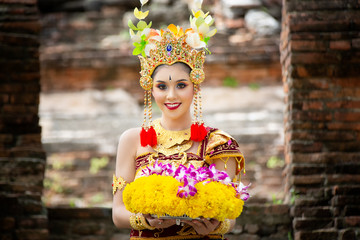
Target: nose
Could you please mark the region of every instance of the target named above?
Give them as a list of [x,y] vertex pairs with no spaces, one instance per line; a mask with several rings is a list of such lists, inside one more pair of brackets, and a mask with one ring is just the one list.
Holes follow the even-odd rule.
[[170,87],[167,95],[167,99],[168,101],[172,101],[176,100],[177,96],[176,90],[175,87]]

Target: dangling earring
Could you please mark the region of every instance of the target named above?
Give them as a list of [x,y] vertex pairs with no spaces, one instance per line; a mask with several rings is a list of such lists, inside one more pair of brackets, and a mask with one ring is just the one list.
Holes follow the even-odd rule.
[[144,97],[144,120],[140,134],[140,139],[141,145],[142,147],[146,147],[148,145],[152,147],[156,146],[157,144],[157,138],[156,133],[152,125],[152,107],[151,94],[151,90],[145,90]]
[[201,141],[206,137],[207,133],[207,131],[202,120],[202,110],[201,97],[200,84],[194,84],[194,117],[193,122],[191,126],[191,140],[200,142]]

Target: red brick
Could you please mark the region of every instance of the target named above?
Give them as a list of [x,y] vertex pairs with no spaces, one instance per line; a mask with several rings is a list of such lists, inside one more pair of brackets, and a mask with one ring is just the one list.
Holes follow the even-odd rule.
[[0,218],[0,229],[7,231],[15,228],[15,218],[11,217],[3,217],[5,218]]
[[294,100],[298,100],[302,101],[312,99],[331,99],[334,97],[334,93],[332,91],[328,90],[310,90],[308,91],[302,91],[296,92],[293,94]]
[[331,200],[331,205],[334,206],[339,206],[354,205],[358,205],[358,204],[360,200],[360,196],[334,196]]
[[10,22],[0,23],[0,31],[7,32],[15,33],[19,33],[38,34],[40,31],[40,25],[38,21],[34,21],[29,19],[28,21],[24,21]]
[[290,42],[292,51],[313,51],[317,52],[320,51],[324,51],[326,50],[328,46],[327,42],[323,41],[305,40],[291,40]]
[[338,240],[338,231],[336,230],[318,230],[316,231],[297,231],[295,234],[295,240]]
[[298,175],[310,175],[321,174],[325,172],[325,166],[313,165],[306,164],[308,165],[306,165],[292,164],[291,169],[291,174],[295,176]]
[[332,216],[331,208],[327,206],[328,207],[319,207],[313,206],[315,207],[294,206],[292,210],[293,216],[297,217],[310,218],[331,218]]
[[21,135],[17,136],[16,146],[41,146],[41,136],[38,134],[24,134],[26,135]]
[[350,174],[335,174],[331,175],[328,175],[326,176],[327,180],[328,183],[332,185],[335,184],[360,184],[360,175]]
[[2,93],[4,94],[0,94],[0,104],[8,103],[9,101],[9,94]]
[[38,46],[39,44],[39,39],[33,36],[29,35],[20,35],[8,33],[7,34],[1,33],[0,34],[0,42],[8,44],[12,46],[33,46],[31,47]]
[[336,121],[353,122],[360,122],[360,112],[335,112],[334,115],[334,120]]
[[293,80],[289,86],[293,89],[307,89],[312,91],[317,90],[328,90],[330,80],[325,78],[307,78],[305,79],[293,79]]
[[306,142],[302,143],[290,143],[290,151],[293,152],[301,152],[306,153],[315,152],[319,152],[321,151],[323,146],[322,143],[319,142],[315,143],[309,143]]
[[295,218],[293,222],[293,226],[295,230],[299,231],[304,230],[310,230],[325,229],[329,229],[333,227],[334,223],[332,219],[330,218],[319,219],[315,218],[304,219],[302,218]]
[[344,217],[345,222],[347,227],[360,227],[360,216],[351,216],[347,217]]
[[291,133],[290,141],[291,140],[312,140],[314,141],[318,140],[327,141],[339,140],[337,139],[346,140],[354,140],[354,135],[352,132],[348,133],[333,131],[334,132],[322,131],[310,131],[312,132],[306,131],[295,131]]
[[339,240],[355,240],[357,239],[355,231],[352,229],[344,229],[339,231]]
[[360,154],[358,153],[352,153],[342,152],[336,153],[326,152],[322,152],[320,153],[293,153],[293,163],[317,164],[342,164],[355,162],[360,161]]
[[320,53],[316,52],[307,52],[309,53],[301,52],[293,52],[291,56],[291,63],[294,64],[335,64],[339,63],[340,59],[338,54],[331,52]]
[[38,216],[27,217],[19,219],[19,227],[27,229],[35,229],[42,228],[46,229],[47,227],[47,222],[48,224],[47,217],[45,216],[40,216],[42,215]]
[[32,229],[20,229],[16,231],[16,239],[24,239],[33,240],[44,239],[48,239],[49,235],[49,233],[47,229],[36,229],[30,230]]
[[39,1],[37,0],[0,0],[0,3],[13,4],[25,4],[34,5]]
[[5,113],[14,114],[32,114],[37,115],[38,113],[38,106],[26,105],[13,105],[7,104],[2,107],[2,111],[5,115]]
[[358,151],[360,148],[360,142],[358,141],[353,141],[351,142],[324,142],[324,149],[331,152],[331,151],[338,152],[358,152]]
[[332,119],[332,113],[328,112],[318,111],[296,111],[298,112],[293,112],[291,115],[291,119],[297,121],[311,121],[318,122],[318,121],[322,122],[331,121]]
[[[18,104],[31,104],[38,105],[40,100],[38,94],[29,94],[22,93],[24,94],[12,94],[10,97],[10,103],[15,105]],[[25,89],[27,89],[26,87]]]
[[316,122],[304,121],[302,122],[295,122],[291,124],[291,129],[300,130],[321,129],[325,129],[326,125],[325,123],[321,122]]
[[0,132],[0,143],[11,143],[13,141],[14,137],[12,134],[1,134]]
[[360,88],[344,88],[342,89],[336,93],[336,97],[344,98],[348,99],[353,97],[355,98],[359,98],[360,96]]
[[339,109],[343,108],[350,109],[348,108],[356,109],[360,109],[360,101],[352,100],[354,101],[348,100],[344,100],[342,101],[338,101],[325,103],[328,108],[335,108],[333,109],[339,108]]
[[324,183],[325,178],[323,176],[319,175],[311,175],[307,176],[292,176],[291,179],[291,184],[296,185],[323,185]]
[[322,110],[323,108],[323,102],[315,101],[308,102],[310,101],[306,101],[304,102],[303,103],[303,107],[302,109],[306,111],[309,110]]
[[332,188],[332,194],[335,195],[360,195],[360,186],[358,185],[337,185],[333,187]]
[[336,78],[332,79],[332,83],[335,87],[336,86],[344,88],[359,88],[359,77],[348,77],[346,78]]
[[352,48],[356,49],[360,49],[360,38],[356,38],[358,39],[352,39]]
[[330,41],[330,49],[337,50],[350,50],[351,48],[351,40],[339,40],[337,41]]
[[360,131],[360,124],[358,123],[340,122],[330,122],[325,124],[329,130],[351,130]]

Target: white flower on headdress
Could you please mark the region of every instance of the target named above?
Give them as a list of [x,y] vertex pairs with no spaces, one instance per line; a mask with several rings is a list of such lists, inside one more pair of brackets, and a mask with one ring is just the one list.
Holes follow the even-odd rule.
[[140,0],[141,4],[141,5],[145,5],[148,1],[149,0]]
[[212,37],[217,31],[217,29],[215,28],[210,30],[210,26],[214,23],[214,19],[207,13],[206,14],[202,11],[200,10],[196,12],[193,11],[194,18],[190,17],[190,24],[192,29],[198,32],[202,37],[205,42],[208,42],[204,39]]
[[142,34],[146,36],[146,39],[148,42],[145,47],[145,55],[149,56],[150,55],[150,51],[151,49],[155,49],[157,45],[156,44],[155,42],[158,41],[160,42],[162,39],[162,37],[160,35],[160,31],[153,29],[144,29],[142,33]]
[[201,9],[201,7],[203,0],[187,0],[187,2],[190,10],[191,9],[197,11],[197,10]]
[[197,32],[192,29],[186,32],[187,37],[186,38],[186,43],[193,48],[202,48],[206,47],[206,43],[203,41],[202,41],[200,36],[198,32]]

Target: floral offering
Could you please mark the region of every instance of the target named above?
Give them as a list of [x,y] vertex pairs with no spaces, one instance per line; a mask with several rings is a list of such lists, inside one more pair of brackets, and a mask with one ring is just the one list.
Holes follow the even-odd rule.
[[248,199],[249,195],[247,191],[248,186],[244,186],[241,182],[238,186],[232,182],[226,172],[217,170],[214,164],[207,167],[203,167],[196,169],[191,165],[187,167],[183,165],[176,167],[170,164],[164,164],[157,162],[143,169],[139,178],[125,187],[123,194],[123,198],[126,208],[130,211],[136,213],[151,214],[159,216],[169,215],[175,217],[180,217],[185,215],[191,218],[205,217],[206,218],[215,218],[222,222],[225,218],[234,219],[240,215],[242,211],[244,202]]

